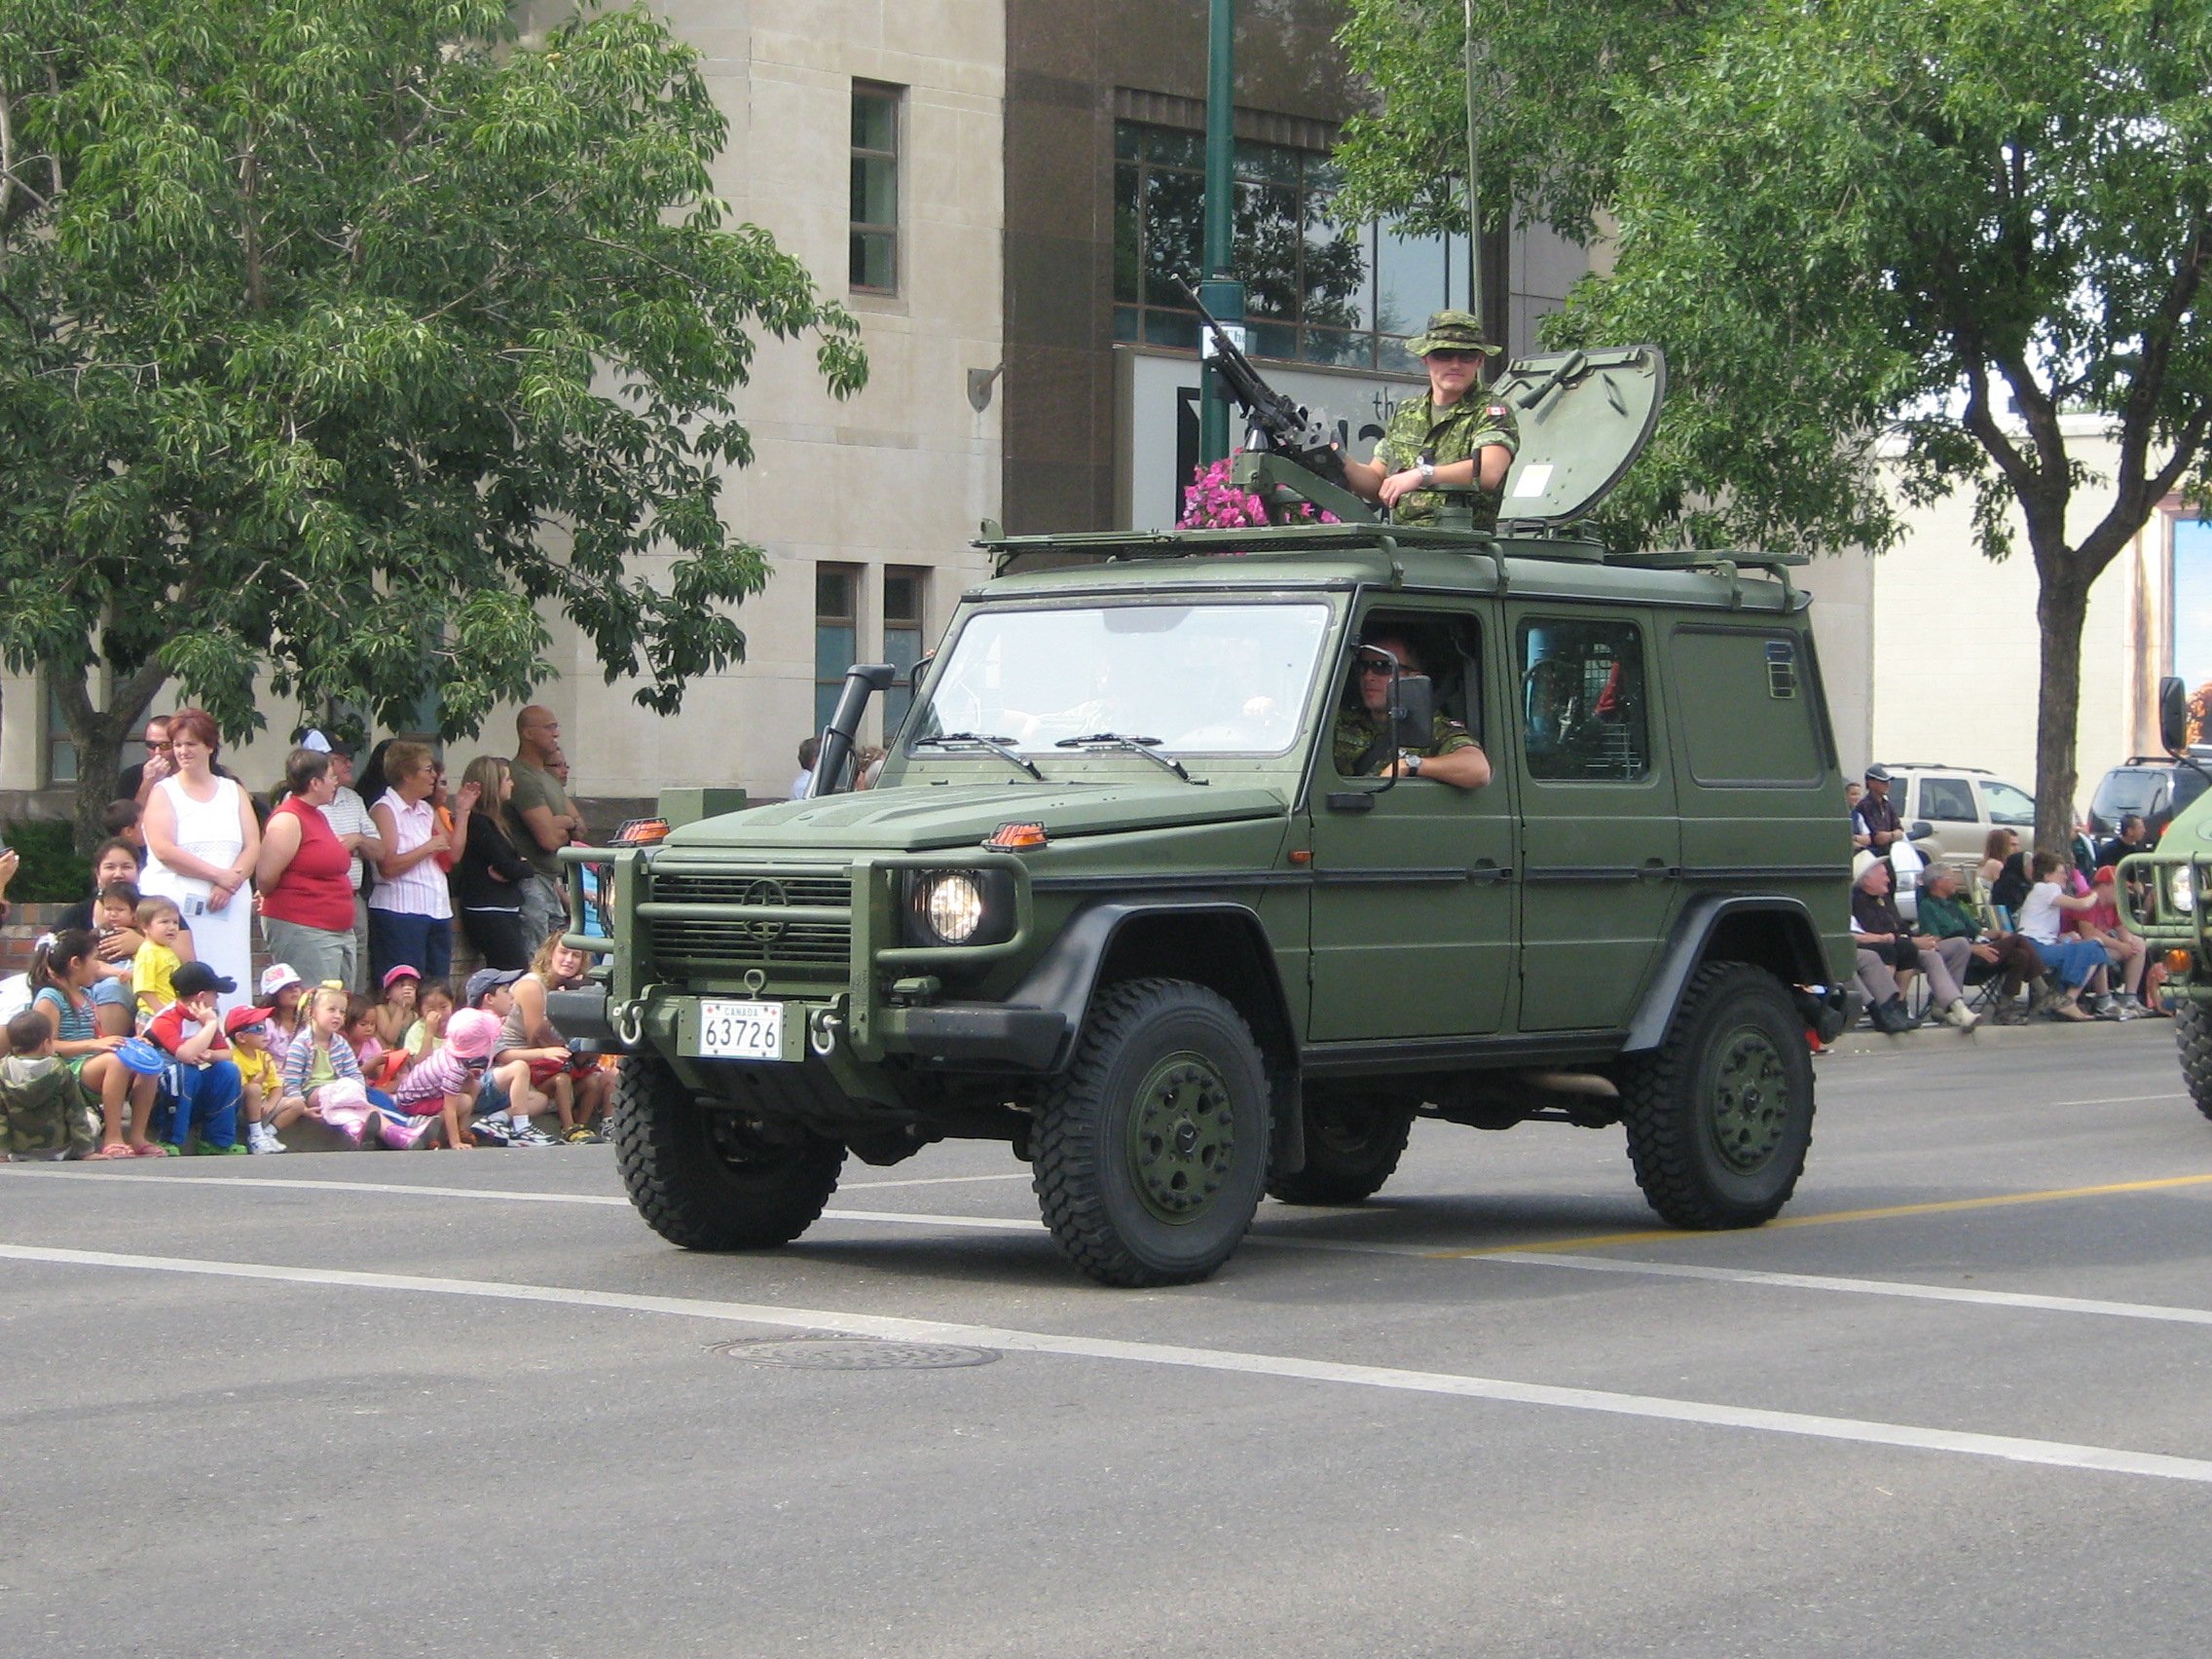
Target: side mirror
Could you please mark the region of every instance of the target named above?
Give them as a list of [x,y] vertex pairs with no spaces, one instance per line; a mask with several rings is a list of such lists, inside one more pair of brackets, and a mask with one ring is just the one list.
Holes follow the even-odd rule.
[[1917,842],[1934,837],[1936,833],[1935,826],[1926,819],[1912,822],[1907,830],[1908,841]]
[[2158,686],[2158,722],[2161,745],[2168,754],[2182,754],[2188,747],[2189,709],[2187,687],[2180,677],[2167,676],[2160,679]]
[[1424,749],[1433,738],[1434,695],[1432,681],[1426,675],[1401,674],[1395,679],[1391,711],[1394,742],[1399,749]]

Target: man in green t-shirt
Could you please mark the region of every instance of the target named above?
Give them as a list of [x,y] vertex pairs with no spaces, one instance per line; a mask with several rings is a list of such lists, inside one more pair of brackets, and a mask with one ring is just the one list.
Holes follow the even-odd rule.
[[504,809],[505,829],[518,853],[533,866],[535,876],[521,884],[521,914],[525,949],[534,953],[545,937],[567,921],[567,883],[557,851],[580,836],[583,825],[561,782],[547,768],[559,754],[560,731],[557,717],[546,707],[532,705],[517,715],[517,752],[510,762],[513,790]]

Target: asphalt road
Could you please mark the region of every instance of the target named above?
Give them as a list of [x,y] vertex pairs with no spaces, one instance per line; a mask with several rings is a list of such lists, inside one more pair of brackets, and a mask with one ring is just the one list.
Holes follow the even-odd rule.
[[1660,1233],[1633,1186],[1618,1134],[1532,1124],[1505,1135],[1422,1124],[1392,1186],[1361,1210],[1263,1209],[1252,1240],[1212,1283],[1164,1293],[1105,1292],[1073,1277],[1039,1228],[1024,1178],[1003,1148],[940,1146],[890,1171],[852,1164],[829,1218],[784,1253],[715,1259],[666,1248],[627,1209],[607,1148],[0,1169],[0,1656],[52,1655],[1086,1655],[2204,1654],[2212,1562],[2212,1127],[2181,1094],[2167,1023],[1916,1037],[1825,1059],[1811,1168],[1783,1223],[1751,1234]]

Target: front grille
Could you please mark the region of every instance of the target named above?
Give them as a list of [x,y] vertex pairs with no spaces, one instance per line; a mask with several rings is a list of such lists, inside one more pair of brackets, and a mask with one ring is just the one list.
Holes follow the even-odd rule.
[[711,871],[652,871],[649,896],[654,903],[744,906],[742,916],[687,918],[653,917],[647,921],[652,956],[664,973],[720,976],[756,968],[801,974],[807,977],[839,978],[846,975],[851,949],[852,880],[846,872],[721,869]]

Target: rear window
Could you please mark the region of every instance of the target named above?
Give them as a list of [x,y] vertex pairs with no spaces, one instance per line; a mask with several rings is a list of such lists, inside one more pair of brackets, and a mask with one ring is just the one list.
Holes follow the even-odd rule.
[[2125,814],[2150,815],[2159,795],[2162,777],[2158,772],[2137,769],[2116,769],[2106,774],[2091,801],[2091,813],[2101,819],[2114,822]]

